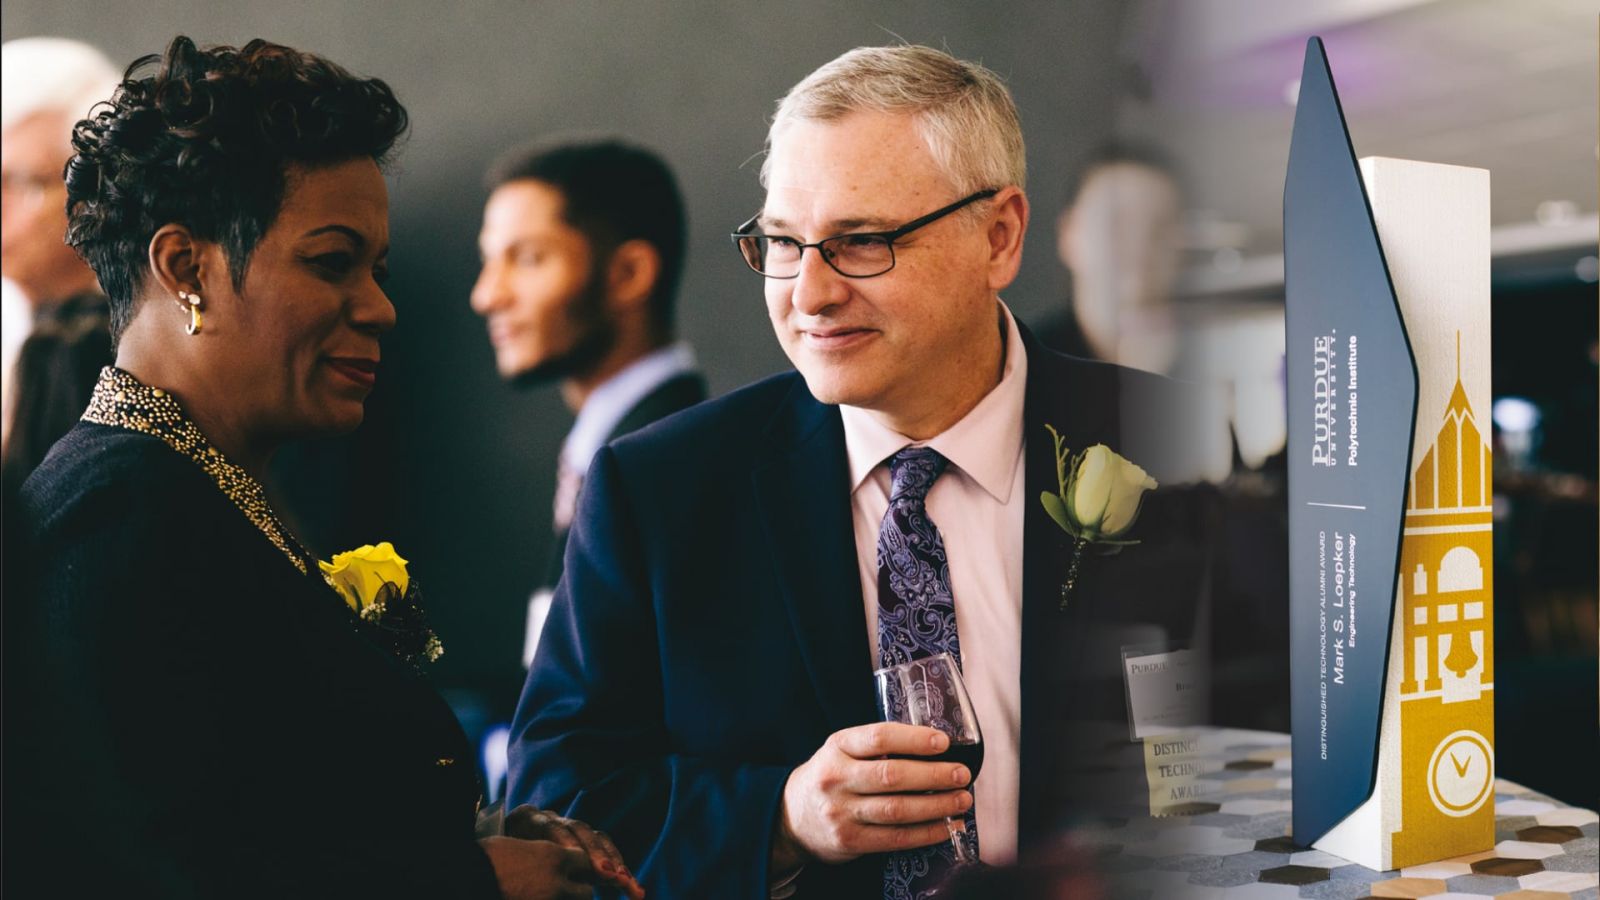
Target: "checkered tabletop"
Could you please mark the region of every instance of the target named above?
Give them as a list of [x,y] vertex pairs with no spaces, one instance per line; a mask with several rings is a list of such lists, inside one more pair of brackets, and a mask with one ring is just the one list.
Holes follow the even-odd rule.
[[1568,806],[1503,779],[1496,780],[1496,841],[1492,850],[1395,871],[1376,872],[1318,850],[1300,850],[1289,841],[1291,800],[1290,739],[1285,735],[1261,732],[1215,731],[1202,735],[1202,755],[1221,765],[1199,779],[1214,782],[1205,802],[1187,804],[1188,815],[1111,822],[1077,835],[1099,858],[1117,897],[1186,900],[1293,898],[1352,900],[1356,898],[1513,898],[1517,900],[1598,899],[1597,813]]

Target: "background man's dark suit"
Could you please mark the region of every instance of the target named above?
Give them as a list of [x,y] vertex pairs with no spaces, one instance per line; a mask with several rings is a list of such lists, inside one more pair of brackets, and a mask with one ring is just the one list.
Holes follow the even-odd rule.
[[[653,389],[630,409],[606,438],[607,443],[632,433],[662,418],[705,400],[708,394],[705,378],[698,372],[685,372],[673,376]],[[547,566],[544,584],[553,588],[560,581],[569,529],[563,529],[556,532]]]
[[[836,730],[877,720],[851,513],[845,444],[838,408],[816,402],[798,373],[776,376],[657,424],[600,452],[590,472],[569,545],[566,570],[513,728],[509,801],[563,809],[610,832],[652,894],[670,897],[766,898],[769,843],[787,776]],[[1072,721],[1124,716],[1117,682],[1100,664],[1117,653],[1082,645],[1087,636],[1112,633],[1096,620],[1154,622],[1181,640],[1192,634],[1208,555],[1197,537],[1205,504],[1181,490],[1152,493],[1135,535],[1146,542],[1117,556],[1090,559],[1065,615],[1057,607],[1070,544],[1036,499],[1057,486],[1047,421],[1063,433],[1075,451],[1099,441],[1121,450],[1122,408],[1142,409],[1147,397],[1164,403],[1170,387],[1154,376],[1045,351],[1023,331],[1028,356],[1025,545],[1021,676],[1023,696],[1019,825],[1023,849],[1064,821],[1082,760],[1063,759],[1061,739]],[[813,863],[800,877],[804,896],[881,897],[881,857],[863,857],[838,868]]]

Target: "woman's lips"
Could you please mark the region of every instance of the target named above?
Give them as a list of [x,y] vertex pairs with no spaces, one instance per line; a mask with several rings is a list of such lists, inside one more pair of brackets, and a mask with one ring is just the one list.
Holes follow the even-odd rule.
[[358,358],[341,358],[328,358],[328,365],[336,372],[363,388],[370,389],[376,384],[376,378],[377,360]]

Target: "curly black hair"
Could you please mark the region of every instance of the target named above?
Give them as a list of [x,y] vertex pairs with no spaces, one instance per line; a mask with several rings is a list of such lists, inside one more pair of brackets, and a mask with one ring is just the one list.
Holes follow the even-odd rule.
[[223,245],[235,289],[241,285],[253,251],[280,211],[290,166],[314,167],[367,157],[383,165],[408,126],[408,115],[384,81],[357,77],[322,57],[258,39],[240,48],[218,46],[201,50],[189,37],[176,36],[163,55],[146,55],[130,65],[110,100],[97,105],[73,130],[74,155],[66,166],[68,241],[94,270],[109,301],[112,336],[118,339],[129,323],[147,271],[148,243],[164,224],[179,222],[200,238]]

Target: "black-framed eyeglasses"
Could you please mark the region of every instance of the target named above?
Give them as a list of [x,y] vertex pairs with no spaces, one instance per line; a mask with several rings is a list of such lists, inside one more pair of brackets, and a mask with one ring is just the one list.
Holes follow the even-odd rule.
[[894,242],[910,233],[973,203],[997,195],[998,188],[979,191],[890,231],[848,233],[829,237],[813,243],[803,243],[792,237],[751,233],[760,214],[744,223],[730,236],[747,265],[757,273],[769,278],[790,279],[798,277],[805,248],[816,248],[828,265],[841,275],[852,278],[868,278],[886,273],[895,266]]

